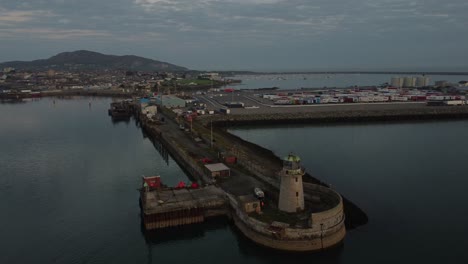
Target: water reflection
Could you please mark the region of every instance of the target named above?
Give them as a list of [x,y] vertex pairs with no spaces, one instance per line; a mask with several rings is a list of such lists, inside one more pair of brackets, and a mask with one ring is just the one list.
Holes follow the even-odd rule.
[[214,218],[208,219],[205,222],[196,224],[179,226],[177,227],[167,228],[147,231],[144,227],[143,221],[140,222],[140,228],[143,236],[147,244],[154,245],[177,241],[182,240],[187,240],[191,241],[199,239],[204,237],[206,233],[212,231],[216,230],[225,229],[229,226],[229,220],[225,217],[218,217]]
[[126,118],[121,117],[119,118],[111,118],[112,123],[115,125],[119,123],[124,123],[128,125],[130,123],[131,119],[130,117],[126,117]]
[[248,257],[254,257],[266,263],[286,263],[292,260],[296,262],[306,262],[313,261],[313,263],[341,263],[341,256],[344,246],[341,244],[334,248],[318,252],[294,252],[280,251],[265,247],[257,244],[243,235],[232,223],[231,228],[237,243],[240,253]]
[[4,99],[0,100],[0,103],[3,104],[20,104],[25,103],[28,101],[21,99],[23,98],[18,98],[20,99]]

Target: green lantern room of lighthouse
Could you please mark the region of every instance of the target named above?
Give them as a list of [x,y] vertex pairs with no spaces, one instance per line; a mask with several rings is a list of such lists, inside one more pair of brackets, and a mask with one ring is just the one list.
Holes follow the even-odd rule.
[[283,162],[283,169],[287,175],[302,175],[303,173],[303,171],[300,163],[301,161],[300,157],[291,153],[287,155],[289,156],[284,157]]

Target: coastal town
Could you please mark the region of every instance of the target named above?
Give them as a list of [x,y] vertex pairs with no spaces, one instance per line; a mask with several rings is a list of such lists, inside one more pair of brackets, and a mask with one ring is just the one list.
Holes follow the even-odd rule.
[[429,77],[423,75],[417,76],[393,77],[387,83],[373,86],[353,86],[342,88],[328,88],[318,87],[312,88],[280,89],[276,87],[266,87],[255,89],[243,89],[240,80],[222,73],[189,71],[179,72],[144,72],[123,70],[87,71],[65,71],[50,69],[46,71],[35,71],[17,70],[11,67],[6,67],[0,77],[0,98],[4,100],[13,100],[31,97],[35,97],[59,95],[97,95],[130,97],[135,96],[160,98],[166,97],[174,100],[163,100],[165,105],[170,107],[179,106],[184,107],[188,104],[198,102],[198,108],[194,109],[199,114],[218,112],[228,113],[230,108],[245,109],[251,109],[247,112],[255,112],[255,108],[317,105],[332,104],[421,102],[433,105],[462,105],[467,103],[465,95],[468,89],[468,82],[462,80],[457,83],[452,83],[442,80],[437,80],[433,85],[429,85]]
[[222,77],[217,73],[204,73],[187,71],[181,72],[144,72],[124,70],[68,71],[51,69],[44,71],[36,71],[18,70],[11,67],[6,67],[0,75],[0,94],[2,98],[31,97],[38,97],[42,95],[51,95],[63,93],[96,92],[95,93],[124,95],[147,94],[155,92],[166,93],[176,93],[181,91],[197,89],[206,89],[236,82],[235,80]]

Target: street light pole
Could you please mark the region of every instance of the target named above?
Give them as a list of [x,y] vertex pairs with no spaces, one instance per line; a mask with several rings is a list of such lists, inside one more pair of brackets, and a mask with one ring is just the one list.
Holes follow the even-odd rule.
[[212,119],[210,119],[210,131],[211,129],[210,138],[211,148],[213,148],[213,130],[212,123]]
[[321,240],[321,247],[323,250],[323,223],[320,224],[321,228],[321,238],[320,236]]

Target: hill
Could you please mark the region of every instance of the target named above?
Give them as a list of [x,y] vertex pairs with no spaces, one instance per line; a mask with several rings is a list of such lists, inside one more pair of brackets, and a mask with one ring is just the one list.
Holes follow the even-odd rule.
[[77,51],[60,53],[47,59],[43,59],[30,61],[13,61],[0,63],[0,68],[11,67],[22,70],[45,70],[49,69],[74,70],[102,70],[106,69],[113,70],[119,69],[126,70],[151,71],[184,71],[188,70],[187,68],[168,63],[136,56],[132,55],[117,56],[115,55],[107,55],[95,52],[84,50]]

